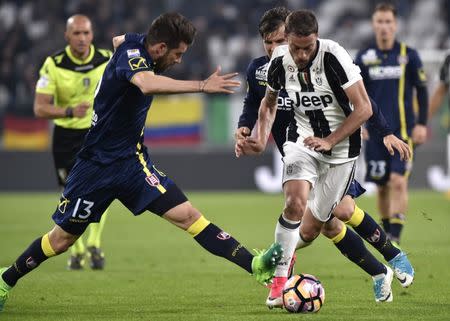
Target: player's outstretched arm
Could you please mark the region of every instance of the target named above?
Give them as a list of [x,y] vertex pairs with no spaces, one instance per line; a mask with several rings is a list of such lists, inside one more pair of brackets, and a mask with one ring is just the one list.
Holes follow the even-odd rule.
[[239,73],[231,73],[220,75],[221,68],[217,67],[216,71],[205,80],[199,81],[191,81],[177,80],[169,77],[158,75],[150,71],[144,71],[136,73],[130,81],[140,89],[145,95],[162,94],[193,93],[201,92],[212,93],[223,93],[230,94],[234,93],[233,89],[240,86],[240,82],[234,79]]

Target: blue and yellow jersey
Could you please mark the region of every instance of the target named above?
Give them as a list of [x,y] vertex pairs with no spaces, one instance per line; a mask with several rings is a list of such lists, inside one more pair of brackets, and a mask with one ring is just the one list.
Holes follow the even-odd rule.
[[[244,102],[244,107],[238,123],[238,127],[249,127],[252,131],[257,119],[261,100],[264,98],[267,84],[266,80],[267,76],[267,70],[270,59],[266,55],[255,59],[250,63],[247,69],[247,93]],[[281,89],[278,99],[278,107],[276,116],[271,132],[279,151],[283,155],[283,145],[286,140],[286,130],[292,118],[292,102],[285,91]]]
[[[40,70],[40,77],[36,85],[36,93],[47,94],[53,96],[55,106],[62,108],[73,107],[83,102],[89,102],[92,106],[95,89],[112,54],[110,50],[98,49],[91,45],[89,54],[87,58],[83,60],[74,57],[68,46],[52,55],[47,57],[43,65]],[[70,129],[86,129],[90,127],[93,109],[89,108],[87,114],[82,118],[64,118],[54,119],[54,123],[59,126]]]
[[[415,124],[418,123],[425,125],[427,118],[427,101],[426,76],[424,72],[422,63],[417,51],[407,46],[403,43],[395,42],[394,46],[391,50],[383,51],[377,48],[376,43],[358,53],[355,62],[360,66],[363,79],[369,96],[374,99],[395,135],[405,140],[408,139]],[[413,89],[416,88],[419,105],[419,112],[417,116],[414,112],[413,101]],[[373,127],[369,125],[367,127],[371,135],[376,134]]]
[[84,145],[78,156],[103,164],[110,164],[116,160],[136,156],[137,151],[147,153],[143,142],[143,131],[147,114],[154,96],[145,96],[139,88],[129,82],[135,74],[142,71],[153,71],[153,61],[145,48],[145,36],[136,34],[126,34],[124,43],[118,47],[105,69],[103,76],[98,85],[94,101],[94,112],[92,118],[92,125],[86,137]]

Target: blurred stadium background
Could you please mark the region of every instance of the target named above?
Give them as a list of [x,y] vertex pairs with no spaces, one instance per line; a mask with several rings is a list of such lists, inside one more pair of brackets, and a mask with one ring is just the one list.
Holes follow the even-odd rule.
[[[245,70],[250,60],[263,54],[262,44],[257,31],[257,26],[262,13],[271,7],[283,5],[291,9],[306,8],[314,10],[318,15],[321,37],[337,40],[353,54],[372,39],[370,14],[377,1],[325,0],[246,1],[156,0],[152,1],[136,0],[66,0],[39,0],[35,1],[0,1],[1,64],[0,69],[0,190],[57,190],[49,148],[52,128],[51,122],[34,118],[32,103],[39,69],[46,56],[65,46],[63,34],[66,18],[75,13],[85,13],[94,23],[95,44],[99,47],[111,48],[111,37],[128,32],[146,32],[151,21],[163,11],[178,11],[192,20],[198,29],[198,35],[194,44],[185,56],[183,63],[170,71],[170,75],[182,79],[198,79],[207,77],[217,65],[221,65],[224,72],[238,71],[244,84]],[[245,86],[236,95],[228,96],[217,95],[213,96],[199,95],[162,97],[157,99],[150,112],[145,133],[147,144],[152,150],[154,160],[184,188],[201,190],[222,189],[260,189],[266,191],[279,191],[279,157],[268,152],[261,157],[236,161],[233,152],[233,133],[241,110]],[[399,0],[394,2],[399,10],[399,38],[419,50],[429,79],[430,95],[438,79],[438,70],[450,45],[449,30],[449,0],[418,1]],[[411,185],[415,188],[432,188],[443,191],[450,189],[449,164],[446,154],[446,135],[449,129],[449,108],[441,108],[439,115],[430,121],[430,140],[418,149]]]

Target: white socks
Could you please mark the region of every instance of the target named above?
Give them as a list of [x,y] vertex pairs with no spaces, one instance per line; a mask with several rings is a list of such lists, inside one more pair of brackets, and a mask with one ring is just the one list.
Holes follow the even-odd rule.
[[297,244],[300,238],[299,231],[300,221],[294,221],[286,219],[283,213],[279,218],[275,230],[275,241],[281,245],[284,250],[283,257],[278,264],[275,271],[275,277],[287,277],[290,264],[292,258],[295,252]]

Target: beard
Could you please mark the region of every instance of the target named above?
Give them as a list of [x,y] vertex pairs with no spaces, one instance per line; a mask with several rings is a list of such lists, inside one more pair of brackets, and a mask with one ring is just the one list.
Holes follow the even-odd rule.
[[154,71],[157,73],[162,73],[170,68],[173,65],[169,64],[166,54],[158,59],[157,58],[154,62]]

